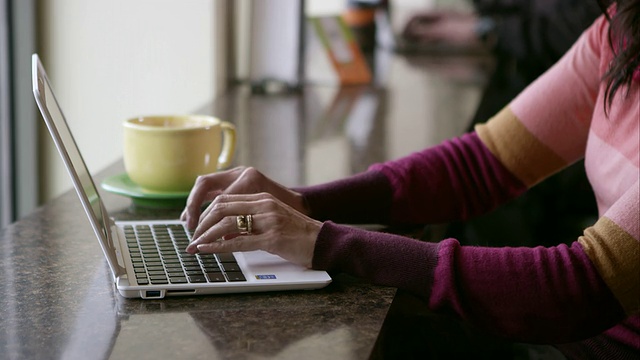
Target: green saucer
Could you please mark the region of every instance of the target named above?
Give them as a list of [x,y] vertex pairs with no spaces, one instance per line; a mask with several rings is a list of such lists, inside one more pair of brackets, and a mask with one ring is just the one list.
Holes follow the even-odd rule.
[[127,174],[123,173],[118,175],[112,176],[105,179],[101,184],[102,188],[106,191],[131,198],[134,205],[139,207],[169,209],[182,208],[185,206],[189,192],[160,192],[150,191],[142,188],[131,180]]

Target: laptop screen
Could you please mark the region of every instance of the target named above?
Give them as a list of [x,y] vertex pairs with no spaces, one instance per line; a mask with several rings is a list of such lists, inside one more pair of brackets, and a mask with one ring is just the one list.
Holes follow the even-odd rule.
[[77,192],[81,199],[86,211],[91,213],[94,219],[90,219],[93,225],[100,227],[94,231],[100,231],[102,239],[108,239],[107,231],[108,227],[104,222],[101,200],[94,183],[67,124],[65,118],[55,97],[43,68],[41,64],[34,57],[33,66],[33,75],[34,87],[39,93],[39,99],[42,103],[38,104],[41,108],[42,114],[48,113],[48,118],[46,122],[50,132],[59,136],[52,136],[56,146],[61,153],[66,166],[74,183]]

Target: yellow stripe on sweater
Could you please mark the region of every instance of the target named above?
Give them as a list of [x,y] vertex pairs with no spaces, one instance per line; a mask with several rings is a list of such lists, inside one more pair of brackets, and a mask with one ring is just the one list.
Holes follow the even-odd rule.
[[492,118],[485,124],[476,125],[475,130],[482,141],[506,168],[528,187],[532,186],[566,166],[566,162],[527,130],[525,126],[518,120],[509,107],[505,108]]
[[628,314],[632,314],[640,311],[640,242],[633,237],[609,218],[603,217],[598,220],[594,226],[586,229],[583,236],[578,239],[585,252],[594,264],[601,276]]

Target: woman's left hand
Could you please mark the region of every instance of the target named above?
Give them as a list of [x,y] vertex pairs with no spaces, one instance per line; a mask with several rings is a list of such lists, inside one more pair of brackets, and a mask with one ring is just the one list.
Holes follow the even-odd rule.
[[[185,249],[190,253],[218,253],[242,251],[262,250],[278,255],[287,260],[306,267],[311,268],[313,255],[316,239],[323,224],[306,216],[287,205],[268,193],[258,193],[256,194],[224,194],[217,196],[200,217],[200,221],[193,235],[193,242]],[[250,234],[242,230],[238,226],[238,216],[252,215]]]

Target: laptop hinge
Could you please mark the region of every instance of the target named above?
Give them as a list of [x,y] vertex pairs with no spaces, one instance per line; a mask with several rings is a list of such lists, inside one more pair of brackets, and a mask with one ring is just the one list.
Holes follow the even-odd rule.
[[122,260],[122,256],[118,240],[117,227],[115,224],[114,220],[108,217],[103,204],[100,205],[104,208],[102,212],[104,218],[104,223],[108,225],[108,229],[105,229],[107,240],[106,244],[109,248],[104,249],[106,257],[114,279],[115,280],[119,277],[126,274],[126,270],[124,266],[124,261]]

